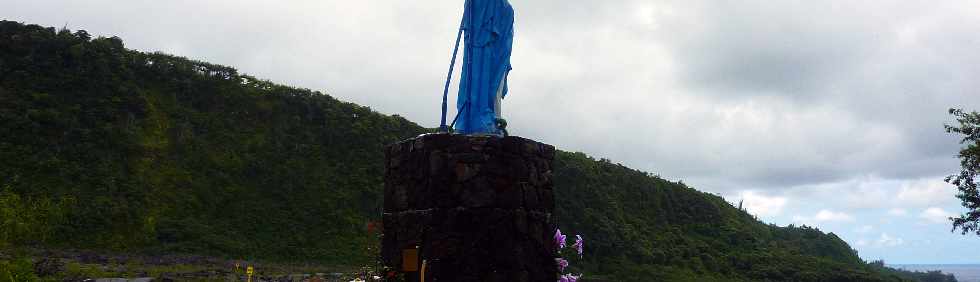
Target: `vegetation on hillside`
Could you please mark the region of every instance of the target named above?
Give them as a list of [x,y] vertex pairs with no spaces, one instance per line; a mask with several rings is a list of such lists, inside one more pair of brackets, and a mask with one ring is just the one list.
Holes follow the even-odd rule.
[[[92,38],[84,31],[70,32],[2,20],[0,24],[0,150],[0,247],[76,248],[148,253],[190,253],[239,258],[363,265],[374,263],[377,241],[369,225],[380,218],[384,145],[428,131],[400,117],[383,115],[361,106],[340,101],[322,93],[279,85],[238,73],[235,69],[163,54],[126,50],[120,38]],[[570,234],[583,234],[588,241],[585,258],[572,264],[593,277],[616,277],[616,281],[696,280],[847,281],[891,281],[918,280],[912,276],[867,264],[841,238],[807,226],[780,227],[764,224],[718,197],[639,171],[577,153],[559,152],[555,164],[555,185],[560,227]]]
[[157,53],[127,51],[119,38],[89,38],[89,34],[3,22],[0,28],[0,133],[0,199],[5,217],[0,222],[0,242],[7,244],[38,244],[47,246],[199,253],[286,259],[313,259],[364,264],[372,260],[367,249],[375,239],[365,232],[365,224],[378,216],[380,210],[383,145],[420,133],[422,128],[399,117],[376,114],[368,108],[342,102],[321,93],[278,85],[239,74],[234,69]]
[[573,266],[584,266],[585,273],[611,273],[621,281],[722,281],[745,280],[795,281],[934,281],[923,279],[914,273],[867,264],[841,239],[833,233],[826,234],[815,228],[804,226],[781,227],[761,223],[748,213],[733,206],[717,195],[700,192],[681,183],[673,182],[602,159],[595,160],[581,153],[560,152],[555,163],[555,183],[559,222],[565,232],[581,234],[589,240],[585,261],[573,262]]

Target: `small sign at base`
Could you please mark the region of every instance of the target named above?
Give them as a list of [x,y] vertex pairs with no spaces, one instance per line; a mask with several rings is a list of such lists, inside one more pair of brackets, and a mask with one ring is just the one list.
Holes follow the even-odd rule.
[[419,249],[404,249],[402,255],[402,271],[407,272],[417,272],[419,269]]

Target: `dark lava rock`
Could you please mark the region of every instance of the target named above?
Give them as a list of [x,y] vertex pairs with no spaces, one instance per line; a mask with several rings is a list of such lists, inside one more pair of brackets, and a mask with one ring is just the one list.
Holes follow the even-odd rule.
[[63,272],[65,268],[65,264],[60,259],[54,258],[43,258],[34,263],[33,267],[35,274],[42,277],[54,275]]
[[[413,260],[419,268],[424,262],[426,281],[556,281],[558,275],[554,260],[557,254],[551,238],[555,228],[553,219],[554,201],[551,170],[555,151],[553,146],[518,137],[471,136],[443,134],[430,134],[393,144],[385,149],[384,234],[381,251],[382,259],[388,269],[404,273],[408,281],[416,281],[420,269],[403,270],[405,259]],[[419,257],[405,256],[417,252]]]

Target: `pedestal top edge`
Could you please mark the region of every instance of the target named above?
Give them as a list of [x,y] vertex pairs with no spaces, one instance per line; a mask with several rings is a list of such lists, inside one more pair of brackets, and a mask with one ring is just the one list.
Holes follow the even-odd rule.
[[518,136],[507,136],[485,135],[469,135],[461,134],[439,133],[426,133],[390,144],[387,147],[409,143],[413,142],[435,140],[444,138],[451,143],[461,143],[464,139],[468,142],[478,141],[476,142],[487,141],[493,139],[513,141],[516,141],[520,143],[536,143],[543,146],[548,146],[554,149],[554,146],[531,139]]

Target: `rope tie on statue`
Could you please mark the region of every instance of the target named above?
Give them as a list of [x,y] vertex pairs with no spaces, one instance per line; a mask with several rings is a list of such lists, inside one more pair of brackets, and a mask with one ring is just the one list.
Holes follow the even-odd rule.
[[[446,80],[442,100],[441,111],[442,109],[440,128],[440,132],[444,132],[448,133],[450,129],[446,124],[447,110],[447,100],[448,92],[452,78],[452,77],[462,35],[465,22],[463,18],[463,20],[461,20],[457,35],[449,69]],[[459,112],[454,120],[453,123],[454,125],[457,118],[458,119]],[[467,0],[466,3],[470,3]],[[464,11],[465,9],[468,7],[464,7]]]
[[507,121],[505,119],[501,118],[496,118],[495,120],[495,124],[496,126],[501,132],[505,137],[509,135],[507,130],[506,129],[507,125]]

